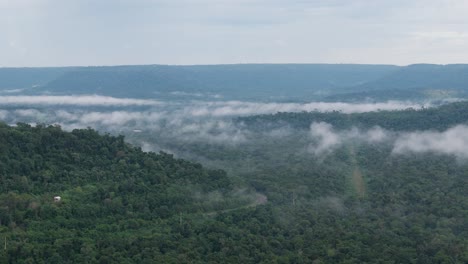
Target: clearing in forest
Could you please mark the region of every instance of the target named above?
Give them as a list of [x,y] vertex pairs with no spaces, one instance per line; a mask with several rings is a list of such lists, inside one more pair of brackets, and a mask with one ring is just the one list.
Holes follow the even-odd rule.
[[352,174],[351,177],[351,184],[354,191],[358,198],[364,198],[366,195],[366,190],[365,181],[356,158],[356,154],[354,148],[354,146],[350,146],[350,150],[351,164],[353,168]]

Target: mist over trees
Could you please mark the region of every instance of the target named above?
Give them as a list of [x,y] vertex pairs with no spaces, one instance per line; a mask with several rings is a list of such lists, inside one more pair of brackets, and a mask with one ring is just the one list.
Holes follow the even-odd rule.
[[329,0],[114,0],[86,1],[20,0],[0,0],[0,247],[0,264],[134,264],[231,264],[468,264],[468,0],[369,1]]
[[[0,197],[0,236],[7,244],[0,257],[4,263],[61,263],[68,262],[97,263],[134,262],[199,263],[259,263],[368,263],[391,262],[416,263],[463,263],[468,260],[466,224],[468,203],[466,195],[468,163],[454,154],[434,149],[427,151],[395,150],[395,142],[420,131],[433,131],[422,135],[425,142],[454,132],[463,140],[467,106],[463,101],[434,108],[347,114],[336,112],[283,113],[239,118],[231,124],[242,123],[246,139],[235,144],[209,143],[210,134],[203,140],[189,141],[146,131],[129,133],[127,137],[101,134],[92,129],[76,129],[66,133],[58,126],[19,124],[15,127],[0,124],[0,176],[2,193]],[[138,145],[144,142],[152,146],[169,149],[177,156],[204,163],[210,170],[199,164],[175,158],[172,154],[147,152],[129,145],[128,140]],[[61,197],[60,203],[52,199],[57,195]]]
[[388,65],[256,64],[252,65],[172,66],[157,65],[139,66],[49,68],[0,68],[0,242],[0,263],[425,263],[468,263],[468,257],[468,189],[468,103],[464,101],[466,65],[415,65],[400,67]]

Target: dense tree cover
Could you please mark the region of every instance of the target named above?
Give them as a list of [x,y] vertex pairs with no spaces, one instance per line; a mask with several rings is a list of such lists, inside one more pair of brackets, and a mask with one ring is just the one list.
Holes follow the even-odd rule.
[[[297,143],[279,140],[259,142],[254,146],[212,146],[203,148],[193,147],[190,154],[202,156],[213,165],[228,169],[229,173],[239,175],[268,197],[268,204],[251,211],[235,211],[218,216],[217,220],[228,226],[232,232],[217,235],[227,242],[218,248],[233,254],[246,254],[243,262],[288,263],[388,263],[465,263],[468,259],[468,235],[467,231],[468,203],[466,192],[468,167],[466,163],[459,163],[453,157],[430,154],[394,156],[388,146],[358,145],[343,146],[334,152],[317,159],[313,154],[302,152],[305,140],[295,137]],[[241,245],[257,250],[247,255]],[[225,153],[220,161],[216,159],[220,152]],[[237,232],[243,233],[242,239],[236,236]],[[216,255],[224,259],[229,255]],[[232,262],[240,261],[237,257]]]
[[318,112],[309,112],[291,113],[285,112],[281,113],[244,117],[237,118],[237,122],[245,124],[251,129],[260,130],[266,130],[287,125],[295,128],[304,129],[309,129],[311,122],[326,122],[339,129],[355,127],[362,128],[370,128],[376,126],[391,130],[404,131],[427,130],[436,130],[441,131],[456,125],[468,122],[468,102],[463,101],[430,108],[398,110],[392,111],[383,111],[347,114],[337,111],[326,113]]
[[[390,145],[348,142],[318,156],[309,152],[310,139],[306,130],[301,129],[279,136],[267,136],[272,127],[308,128],[313,121],[326,121],[336,125],[337,129],[359,126],[370,127],[377,125],[391,129],[441,129],[465,121],[463,103],[456,103],[445,108],[368,114],[345,115],[337,112],[320,115],[316,113],[282,114],[241,119],[246,125],[257,129],[248,141],[235,144],[213,144],[172,140],[162,141],[155,136],[154,141],[184,157],[201,161],[214,169],[206,170],[199,164],[177,159],[168,154],[145,153],[127,144],[121,136],[100,135],[91,129],[64,132],[57,126],[0,125],[0,175],[2,191],[0,197],[0,242],[7,242],[0,252],[1,263],[254,263],[468,263],[468,199],[466,195],[468,183],[468,162],[445,155],[433,154],[416,154],[394,155]],[[134,135],[150,140],[151,134],[139,133]],[[53,195],[60,195],[63,200],[58,203],[53,202]],[[441,122],[418,121],[420,117]],[[322,119],[305,119],[308,114]]]
[[[467,103],[457,103],[434,109],[395,111],[347,115],[338,112],[328,113],[284,113],[238,119],[248,128],[252,128],[248,141],[234,144],[222,144],[166,142],[154,139],[160,146],[170,149],[182,157],[198,160],[210,166],[227,170],[229,175],[236,175],[268,197],[268,203],[253,210],[234,211],[219,215],[217,220],[228,226],[234,233],[218,234],[226,242],[219,247],[226,253],[233,252],[246,258],[233,258],[232,261],[276,263],[465,263],[468,259],[468,199],[466,195],[468,183],[468,162],[444,154],[392,154],[392,144],[385,142],[378,143],[346,142],[331,151],[316,155],[310,152],[311,140],[308,132],[311,122],[325,121],[333,124],[337,130],[348,129],[353,126],[369,128],[378,125],[391,130],[442,130],[457,124],[466,122]],[[271,136],[270,132],[284,127],[286,132],[281,135]],[[256,252],[246,254],[241,245],[255,248]],[[138,134],[146,140],[150,140],[150,135]],[[244,234],[242,240],[236,237],[237,232]],[[251,218],[262,219],[258,224]],[[225,258],[230,255],[216,255]]]
[[[125,143],[122,136],[99,135],[96,131],[89,129],[64,132],[60,127],[39,125],[34,128],[24,123],[12,128],[0,123],[0,231],[6,247],[2,252],[2,260],[12,263],[32,262],[54,263],[99,261],[103,263],[129,259],[134,255],[119,247],[117,256],[112,256],[110,243],[118,241],[121,245],[145,248],[139,244],[145,241],[143,234],[165,233],[172,228],[183,234],[189,231],[189,224],[183,220],[186,214],[207,213],[221,209],[242,206],[252,201],[247,192],[244,197],[232,195],[233,185],[223,170],[204,170],[201,165],[177,159],[168,154],[145,153]],[[58,194],[62,199],[58,204],[52,199]],[[174,227],[160,222],[179,223]]]

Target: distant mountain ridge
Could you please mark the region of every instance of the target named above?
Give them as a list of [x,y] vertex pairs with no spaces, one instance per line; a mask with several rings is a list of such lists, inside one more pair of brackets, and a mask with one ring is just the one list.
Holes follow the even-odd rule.
[[[179,92],[190,93],[216,93],[231,98],[259,98],[271,96],[284,97],[295,96],[300,99],[305,95],[311,98],[321,93],[326,94],[333,90],[351,85],[356,85],[376,79],[397,69],[397,66],[385,65],[314,64],[234,64],[232,65],[205,65],[183,66],[154,65],[136,66],[82,67],[44,69],[44,71],[64,70],[60,75],[49,74],[49,81],[40,82],[41,86],[37,89],[30,90],[31,86],[39,82],[34,78],[29,78],[29,86],[23,81],[18,81],[18,88],[26,88],[35,94],[45,93],[58,94],[97,94],[121,97],[159,97],[161,93]],[[14,69],[0,69],[0,71],[16,71],[21,78],[31,76],[31,68],[25,69],[20,68]],[[13,87],[11,79],[6,86],[4,79],[0,79],[0,90]],[[43,68],[37,68],[38,72]]]
[[402,68],[376,80],[355,87],[364,90],[372,90],[395,89],[413,89],[413,90],[429,88],[439,89],[443,88],[454,89],[468,89],[468,64],[455,64],[445,65],[423,64],[415,64]]
[[120,97],[158,98],[162,96],[183,96],[215,94],[227,99],[262,99],[321,100],[325,98],[331,101],[372,99],[381,100],[421,97],[464,95],[468,88],[468,64],[435,65],[431,64],[418,64],[406,66],[345,64],[234,64],[230,65],[204,65],[182,66],[158,65],[83,67],[45,68],[0,68],[0,94],[24,91],[30,94],[96,94]]
[[445,65],[423,64],[415,64],[401,68],[378,79],[356,86],[350,88],[348,93],[331,95],[327,98],[331,101],[358,101],[367,99],[382,100],[395,99],[402,100],[407,99],[426,98],[437,99],[449,97],[467,97],[468,93],[468,64],[455,64]]
[[30,89],[34,87],[46,85],[46,84],[55,79],[60,77],[64,73],[71,71],[75,69],[75,67],[44,67],[42,68],[0,68],[0,91],[11,90],[26,89]]

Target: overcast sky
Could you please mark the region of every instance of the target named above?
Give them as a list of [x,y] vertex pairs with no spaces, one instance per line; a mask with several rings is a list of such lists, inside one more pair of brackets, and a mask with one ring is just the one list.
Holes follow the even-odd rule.
[[468,1],[464,0],[259,0],[0,0],[0,67],[23,66],[104,65],[129,64],[211,64],[234,63],[364,63],[405,65],[415,63],[468,63]]

